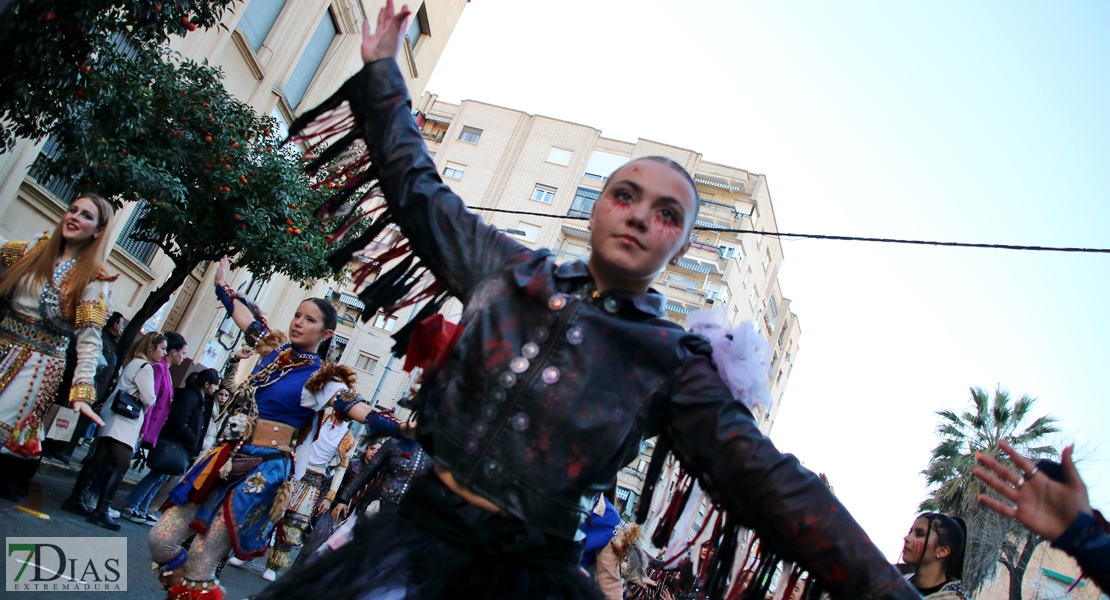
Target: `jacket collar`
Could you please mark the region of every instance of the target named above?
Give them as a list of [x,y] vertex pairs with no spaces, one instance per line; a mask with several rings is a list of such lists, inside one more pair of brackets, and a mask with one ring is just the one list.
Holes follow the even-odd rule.
[[[666,297],[653,289],[649,289],[646,293],[637,293],[614,290],[607,294],[629,302],[639,311],[647,315],[663,319],[666,315],[665,308]],[[592,277],[589,272],[585,261],[578,260],[567,262],[557,266],[554,271],[555,279],[566,280],[586,279],[592,281]]]

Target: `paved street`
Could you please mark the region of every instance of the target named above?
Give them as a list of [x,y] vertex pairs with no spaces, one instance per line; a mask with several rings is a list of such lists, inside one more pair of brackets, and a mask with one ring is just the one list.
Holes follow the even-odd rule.
[[[3,593],[4,597],[17,598],[90,598],[121,597],[151,599],[163,598],[164,594],[150,568],[151,563],[146,539],[150,528],[121,518],[122,528],[119,532],[113,532],[88,524],[84,519],[61,510],[60,505],[70,493],[77,470],[62,469],[58,463],[46,463],[32,484],[31,494],[19,504],[48,514],[50,520],[44,520],[17,509],[15,504],[0,499],[0,537],[29,537],[33,536],[56,537],[94,537],[127,536],[128,588],[127,593],[97,592],[37,592]],[[264,567],[264,559],[257,559],[242,569],[227,566],[221,576],[221,582],[227,591],[229,600],[239,600],[261,590],[266,582],[259,576]],[[123,507],[126,489],[120,489],[114,506],[117,510]]]

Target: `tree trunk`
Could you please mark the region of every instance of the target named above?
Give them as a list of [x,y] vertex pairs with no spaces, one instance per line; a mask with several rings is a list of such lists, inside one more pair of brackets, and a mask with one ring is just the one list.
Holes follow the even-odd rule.
[[1009,600],[1022,600],[1022,592],[1024,575],[1034,550],[1043,540],[1038,537],[1032,532],[1027,532],[1024,545],[1019,555],[1014,562],[1014,568],[1010,571],[1009,592]]
[[176,264],[169,277],[164,283],[149,295],[144,303],[132,318],[128,325],[121,333],[117,348],[117,369],[121,369],[128,350],[138,335],[144,323],[167,303],[173,293],[181,286],[192,271],[199,265],[200,261],[183,261]]

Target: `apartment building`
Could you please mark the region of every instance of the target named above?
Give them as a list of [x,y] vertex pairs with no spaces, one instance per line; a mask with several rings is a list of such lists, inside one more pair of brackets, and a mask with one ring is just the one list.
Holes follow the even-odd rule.
[[[375,17],[386,0],[246,0],[225,14],[222,26],[172,39],[170,46],[188,58],[221,66],[228,90],[261,114],[273,116],[281,124],[289,124],[296,115],[324,100],[360,67],[361,21]],[[49,139],[37,145],[24,141],[0,158],[0,235],[7,239],[19,239],[52,229],[77,191],[74,182],[44,178],[33,166],[40,153],[55,151]],[[210,265],[202,265],[182,286],[161,313],[149,322],[153,328],[179,331],[187,337],[193,361],[218,367],[238,340],[210,291],[213,277]],[[107,269],[122,276],[111,286],[115,308],[129,318],[172,270],[172,262],[151,244],[129,239],[135,223],[130,202],[116,216],[113,233],[117,240]],[[408,4],[415,9],[399,61],[413,97],[421,95],[468,0],[419,0]],[[288,323],[297,305],[306,297],[323,295],[336,285],[320,282],[304,288],[279,275],[268,281],[255,281],[248,272],[233,272],[230,283],[257,301],[275,325]],[[361,382],[364,390],[373,391],[382,370],[371,368]],[[357,355],[349,361],[357,367]]]
[[[414,104],[415,115],[442,179],[472,207],[532,213],[525,215],[483,211],[487,221],[532,248],[552,248],[560,262],[587,258],[590,244],[587,218],[609,174],[629,160],[647,155],[662,155],[673,159],[693,173],[701,204],[690,252],[660,275],[653,286],[667,297],[668,317],[681,324],[692,310],[722,306],[733,325],[752,320],[767,339],[773,351],[768,378],[773,401],[769,410],[755,411],[763,432],[771,430],[799,348],[800,325],[777,280],[783,257],[780,241],[772,236],[735,233],[729,230],[777,231],[766,176],[707,161],[696,151],[642,139],[632,142],[604,138],[597,128],[475,101],[453,104],[441,101],[433,94],[425,94]],[[341,330],[348,341],[346,362],[378,369],[389,362],[389,332],[406,322],[409,313],[395,316],[378,314],[365,326]],[[654,445],[650,439],[642,445],[639,458],[619,473],[617,497],[621,510],[630,511],[640,492]],[[353,288],[332,290],[337,306],[359,307]],[[443,310],[449,319],[461,313],[461,306],[454,300]],[[379,403],[387,405],[396,398],[379,394]]]

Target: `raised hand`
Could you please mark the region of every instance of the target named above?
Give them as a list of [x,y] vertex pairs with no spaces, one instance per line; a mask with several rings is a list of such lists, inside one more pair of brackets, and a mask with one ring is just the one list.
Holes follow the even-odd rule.
[[238,349],[234,355],[235,359],[242,361],[250,358],[253,352],[248,346],[243,346]]
[[376,29],[371,34],[369,21],[363,21],[363,39],[361,47],[361,55],[364,63],[368,63],[385,58],[395,58],[399,53],[411,12],[407,5],[403,5],[399,12],[395,12],[393,0],[387,0],[386,4],[379,12]]
[[226,277],[228,269],[229,261],[228,257],[225,255],[220,260],[217,267],[215,275],[215,285],[220,286],[226,284]]
[[1086,487],[1079,475],[1072,458],[1074,444],[1064,449],[1061,460],[1066,482],[1061,483],[1036,470],[1033,463],[1013,449],[1008,443],[1002,441],[998,444],[1009,455],[1015,466],[1025,474],[1025,478],[992,457],[979,453],[976,458],[983,468],[975,468],[975,475],[1016,506],[1011,506],[994,498],[983,495],[977,497],[980,503],[1002,515],[1015,519],[1030,531],[1050,541],[1058,538],[1075,520],[1080,512],[1092,512]]
[[343,503],[339,503],[335,505],[332,511],[332,517],[334,521],[338,523],[342,521],[346,518],[348,510],[348,505]]

